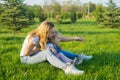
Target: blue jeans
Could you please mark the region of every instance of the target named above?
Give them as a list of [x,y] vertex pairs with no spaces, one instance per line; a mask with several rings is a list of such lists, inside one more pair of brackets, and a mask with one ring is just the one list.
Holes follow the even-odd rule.
[[77,54],[63,50],[60,49],[56,46],[54,47],[57,52],[57,53],[61,52],[67,57],[73,59],[76,57],[78,57],[78,54]]
[[77,54],[70,52],[63,50],[61,50],[62,53],[69,58],[74,59],[76,57],[78,57],[78,54]]

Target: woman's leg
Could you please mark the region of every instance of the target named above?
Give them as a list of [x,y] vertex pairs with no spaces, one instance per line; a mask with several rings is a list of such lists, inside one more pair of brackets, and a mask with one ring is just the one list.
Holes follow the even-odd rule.
[[63,50],[60,51],[67,57],[73,59],[76,57],[78,57],[78,54],[74,54],[74,53]]
[[49,49],[45,49],[47,50],[41,51],[32,56],[27,56],[26,59],[26,63],[31,64],[39,63],[47,60],[49,63],[56,67],[61,68],[59,69],[64,69],[66,66],[66,64],[60,60],[53,54],[52,53]]
[[66,66],[66,64],[60,60],[53,54],[51,53],[49,49],[45,49],[47,50],[41,51],[32,56],[27,56],[26,59],[26,63],[31,64],[39,63],[47,60],[48,62],[54,66],[64,70]]
[[26,63],[30,64],[34,64],[42,62],[46,60],[46,50],[45,50],[38,52],[31,56],[26,56]]
[[54,55],[55,54],[51,54],[50,50],[49,49],[39,52],[36,54],[32,56],[29,56],[21,57],[21,60],[24,59],[24,61],[27,61],[23,63],[26,63],[33,64],[41,62],[46,60],[51,64],[56,67],[61,69],[65,71],[66,74],[83,74],[83,71],[78,70],[72,65],[68,66]]

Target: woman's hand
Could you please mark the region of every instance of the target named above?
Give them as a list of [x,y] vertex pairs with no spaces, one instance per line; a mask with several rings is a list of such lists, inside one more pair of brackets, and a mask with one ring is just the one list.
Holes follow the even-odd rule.
[[30,41],[29,39],[28,44],[25,49],[24,51],[24,55],[27,56],[31,55],[39,51],[40,49],[41,48],[36,48],[35,43],[34,45],[31,39]]

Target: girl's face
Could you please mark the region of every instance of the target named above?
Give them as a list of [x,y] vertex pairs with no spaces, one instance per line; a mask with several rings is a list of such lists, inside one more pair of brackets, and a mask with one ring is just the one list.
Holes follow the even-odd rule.
[[53,28],[51,28],[48,34],[48,38],[50,38],[50,39],[54,37],[55,35],[55,29]]

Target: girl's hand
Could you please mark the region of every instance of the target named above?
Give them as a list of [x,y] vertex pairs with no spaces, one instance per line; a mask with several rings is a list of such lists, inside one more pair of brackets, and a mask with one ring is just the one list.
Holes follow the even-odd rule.
[[57,54],[57,52],[54,48],[50,48],[51,51],[55,54]]
[[75,37],[74,39],[77,41],[84,41],[84,37]]

